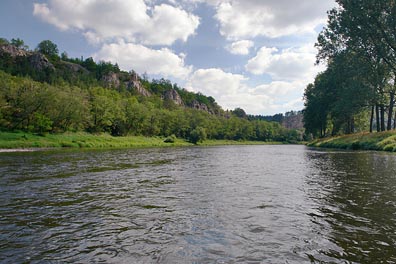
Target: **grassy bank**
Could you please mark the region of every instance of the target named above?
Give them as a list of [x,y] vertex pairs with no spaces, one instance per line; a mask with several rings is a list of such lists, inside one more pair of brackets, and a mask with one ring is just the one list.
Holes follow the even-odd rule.
[[[0,132],[0,149],[16,149],[39,148],[61,148],[65,147],[70,148],[129,148],[152,147],[193,146],[193,144],[181,139],[176,139],[174,143],[165,143],[164,138],[158,137],[129,136],[123,137],[114,137],[107,134],[103,134],[95,135],[87,133],[78,133],[48,134],[43,136],[21,132]],[[277,144],[255,141],[243,141],[221,140],[208,140],[199,144],[205,146],[230,145]]]
[[370,150],[389,151],[396,152],[396,131],[386,131],[388,132],[370,133],[361,133],[341,136],[321,139],[310,142],[308,146],[342,149],[365,150]]
[[132,136],[120,137],[116,137],[106,134],[95,135],[87,133],[75,133],[53,134],[48,134],[44,136],[20,132],[18,133],[0,132],[0,149],[23,148],[60,148],[64,147],[75,148],[122,148],[145,147],[185,146],[193,145],[183,140],[178,139],[173,143],[165,143],[163,138],[155,137]]

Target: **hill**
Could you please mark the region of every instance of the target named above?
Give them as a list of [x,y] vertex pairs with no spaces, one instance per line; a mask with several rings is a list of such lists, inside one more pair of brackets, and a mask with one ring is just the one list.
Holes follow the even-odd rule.
[[250,120],[245,116],[240,116],[237,111],[224,111],[212,97],[188,91],[164,79],[150,81],[145,77],[138,76],[133,70],[129,72],[121,71],[117,64],[102,61],[96,62],[91,58],[84,59],[70,58],[64,53],[59,57],[56,45],[48,40],[41,42],[33,52],[19,42],[0,39],[0,131],[23,131],[41,134],[71,131],[80,131],[92,133],[109,133],[114,136],[136,135],[168,137],[172,136],[189,140],[195,143],[205,138],[217,139],[271,141],[294,141],[301,140],[301,133],[296,130],[285,129],[278,123],[259,120]]

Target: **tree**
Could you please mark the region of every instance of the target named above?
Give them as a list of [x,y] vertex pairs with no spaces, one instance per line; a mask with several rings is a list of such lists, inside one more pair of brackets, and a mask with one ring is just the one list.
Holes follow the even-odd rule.
[[240,118],[247,118],[247,115],[245,111],[241,108],[235,108],[232,112],[234,115]]
[[4,45],[9,44],[9,41],[5,38],[0,38],[0,45]]
[[49,40],[44,40],[39,43],[36,50],[45,55],[49,56],[50,58],[54,58],[58,57],[58,52],[59,52],[58,48],[56,44]]
[[203,142],[207,137],[207,135],[205,129],[202,127],[198,127],[194,129],[190,132],[190,136],[189,138],[191,143],[196,144],[199,142]]
[[11,45],[15,46],[15,47],[27,50],[28,48],[27,44],[26,46],[23,40],[18,38],[16,39],[12,38],[11,41]]
[[[381,85],[381,78],[372,78],[379,82],[374,85],[379,94],[376,98],[382,101],[387,93],[388,103],[388,115],[387,130],[391,129],[392,117],[395,102],[396,82],[396,5],[394,0],[384,0],[380,1],[364,0],[357,2],[353,0],[336,0],[340,8],[335,8],[328,12],[328,25],[320,34],[316,45],[319,49],[318,60],[331,60],[346,49],[352,50],[356,53],[366,58],[367,63],[377,65],[385,64],[392,76],[393,80],[389,85]],[[385,108],[382,102],[376,102],[376,109],[380,108],[381,114],[381,130],[385,127],[384,120]]]

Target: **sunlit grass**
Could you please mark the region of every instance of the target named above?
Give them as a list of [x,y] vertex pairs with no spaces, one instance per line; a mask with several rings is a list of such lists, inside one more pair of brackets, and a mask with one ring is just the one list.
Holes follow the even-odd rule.
[[188,146],[193,144],[177,138],[174,143],[165,143],[164,138],[158,137],[129,136],[121,137],[116,137],[106,134],[101,134],[95,135],[81,132],[77,133],[49,134],[42,136],[20,132],[16,133],[4,132],[0,132],[0,148],[59,148],[63,147],[72,148],[122,148],[145,147],[156,147],[179,146]]
[[[128,148],[151,147],[168,147],[189,146],[193,146],[193,144],[183,139],[175,139],[175,141],[171,143],[164,142],[165,138],[161,137],[128,136],[120,137],[114,137],[108,134],[95,134],[97,135],[82,132],[57,134],[47,134],[43,136],[21,132],[0,132],[0,149],[34,148]],[[275,144],[283,144],[279,142],[247,141],[219,140],[206,140],[198,145],[203,146],[230,145],[252,145]]]
[[396,131],[385,131],[387,132],[371,133],[367,132],[341,136],[326,138],[313,141],[308,144],[310,146],[332,148],[344,149],[365,150],[380,150],[396,152]]

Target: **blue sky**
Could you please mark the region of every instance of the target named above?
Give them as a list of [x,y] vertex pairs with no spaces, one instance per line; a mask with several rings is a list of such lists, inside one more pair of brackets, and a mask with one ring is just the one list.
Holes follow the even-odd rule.
[[134,70],[140,74],[146,73],[151,77],[164,77],[189,90],[213,96],[224,109],[244,108],[247,113],[267,115],[302,109],[303,105],[302,96],[305,87],[324,66],[314,66],[316,51],[314,45],[317,35],[325,23],[327,17],[326,12],[337,4],[332,0],[302,0],[298,1],[282,0],[67,0],[1,0],[0,5],[0,36],[8,39],[21,38],[33,50],[40,41],[48,39],[57,44],[60,52],[66,51],[69,57],[92,57],[96,60],[103,60],[118,63],[123,70]]

